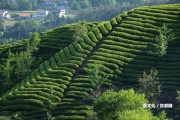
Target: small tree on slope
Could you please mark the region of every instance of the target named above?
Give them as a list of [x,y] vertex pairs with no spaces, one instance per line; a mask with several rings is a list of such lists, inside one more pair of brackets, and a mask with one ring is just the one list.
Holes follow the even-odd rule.
[[168,29],[167,25],[164,23],[162,27],[161,27],[159,31],[160,31],[159,34],[160,35],[155,38],[157,39],[155,39],[158,44],[157,52],[154,53],[160,57],[164,56],[166,53],[167,46],[169,41],[171,41],[175,39],[175,35],[172,31],[172,29]]
[[159,84],[158,79],[157,74],[158,76],[158,72],[155,68],[151,70],[150,73],[150,74],[145,73],[147,72],[143,72],[143,73],[139,78],[140,88],[140,92],[145,94],[147,99],[151,102],[157,102],[158,97],[160,97],[160,91],[161,93],[160,88],[160,82]]
[[73,38],[76,40],[82,39],[80,38],[85,35],[88,31],[87,27],[85,26],[85,22],[84,21],[80,21],[79,23],[69,30],[74,31],[74,33]]
[[100,74],[101,70],[101,65],[99,64],[93,64],[95,65],[91,68],[87,70],[89,78],[90,78],[91,83],[95,90],[94,94],[93,92],[94,96],[95,97],[96,97],[100,95],[101,94],[100,91],[98,91],[105,81],[107,80],[108,76],[109,75],[102,75]]

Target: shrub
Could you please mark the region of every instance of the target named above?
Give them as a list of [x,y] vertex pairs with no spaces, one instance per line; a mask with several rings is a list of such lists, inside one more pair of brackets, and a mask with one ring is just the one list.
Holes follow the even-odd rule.
[[105,35],[109,33],[107,29],[105,28],[104,24],[100,25],[98,28],[101,32],[101,33]]
[[93,29],[93,32],[98,40],[104,39],[103,38],[103,36],[98,28],[97,27],[94,31]]
[[56,61],[58,66],[59,66],[63,63],[58,53],[57,52],[54,56],[54,57]]
[[52,70],[50,66],[50,65],[49,61],[46,61],[43,63],[46,71],[47,72],[51,70]]
[[62,49],[59,53],[60,57],[63,62],[64,63],[68,62],[67,56],[66,55],[64,51]]
[[139,30],[140,31],[154,34],[158,34],[159,33],[158,29],[152,28],[146,28],[142,26],[131,24],[131,22],[127,22],[126,20],[126,23],[121,23],[120,27],[128,28],[133,29]]
[[46,73],[43,63],[41,63],[38,68],[40,72],[41,76],[45,75]]
[[65,47],[63,50],[66,55],[66,56],[69,60],[72,59],[72,56],[69,49],[67,48],[69,47]]
[[89,32],[88,34],[89,38],[93,41],[92,42],[96,43],[99,42],[96,37],[94,33],[93,32]]
[[123,20],[121,16],[120,15],[116,17],[115,16],[116,21],[120,24],[122,20]]
[[87,44],[83,41],[84,42],[80,42],[81,47],[89,52],[88,53],[89,55],[90,51],[94,48],[93,47]]
[[[17,103],[17,105],[20,104],[23,106],[24,105],[31,105],[41,107],[43,106],[43,102],[41,100],[37,100],[37,99],[42,97],[36,96],[38,97],[34,96],[33,98],[33,95],[27,95],[29,96],[25,95],[19,95],[16,97],[23,97],[21,98],[16,99],[14,100],[9,100],[11,101],[7,100],[3,102],[5,103],[2,104],[7,105],[15,105],[15,107]],[[20,109],[23,110],[23,107]],[[29,99],[26,99],[27,98]],[[34,98],[36,99],[33,99]]]
[[49,61],[50,61],[51,67],[53,69],[57,68],[57,65],[55,60],[54,57],[51,57]]
[[125,12],[121,15],[122,19],[124,19],[128,16],[128,12]]
[[142,11],[138,10],[137,12],[136,10],[136,13],[145,15],[149,16],[158,17],[162,18],[160,17],[164,18],[173,19],[177,19],[177,15],[166,14],[162,13],[164,14],[160,13],[158,13],[152,12]]
[[118,25],[118,24],[115,18],[114,18],[110,20],[112,26]]
[[0,116],[0,120],[11,120],[11,117],[5,116]]
[[85,54],[89,54],[89,51],[85,49],[83,49],[81,45],[78,43],[77,43],[73,44],[73,45],[77,52],[84,53]]
[[151,38],[143,36],[133,35],[126,33],[122,32],[118,32],[114,31],[110,34],[120,37],[130,39],[135,41],[139,41],[150,42],[155,42],[154,38]]
[[[120,27],[116,27],[115,30],[120,32],[124,32],[136,35],[139,35],[147,37],[153,38],[156,36],[153,34],[142,31],[136,30],[138,29],[131,29]],[[131,22],[132,23],[134,22],[132,21],[128,21],[127,23]],[[144,27],[146,28],[145,25]],[[126,23],[125,21],[124,23]],[[136,23],[135,22],[135,24],[136,24]]]
[[91,88],[86,88],[73,86],[71,86],[70,85],[69,90],[74,91],[81,91],[88,92],[89,93],[93,91],[93,89]]
[[76,51],[75,47],[71,44],[69,47],[71,54],[72,55],[76,57],[76,56],[82,59],[86,57],[88,55],[86,55],[82,53],[76,52]]
[[91,45],[89,46],[95,47],[97,45],[92,41],[91,40],[88,36],[84,36],[83,38],[86,44]]
[[112,63],[104,61],[98,60],[89,60],[90,63],[94,63],[101,64],[109,68],[115,70],[113,69],[118,69],[119,68],[117,64]]

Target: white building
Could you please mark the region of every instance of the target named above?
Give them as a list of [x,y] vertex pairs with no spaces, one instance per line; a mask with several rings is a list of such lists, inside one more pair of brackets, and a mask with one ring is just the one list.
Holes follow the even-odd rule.
[[60,9],[59,17],[62,18],[60,17],[65,17],[66,15],[66,9],[62,9],[61,11]]
[[40,10],[36,12],[32,17],[34,19],[43,19],[47,18],[47,17],[49,13],[47,10]]
[[0,11],[0,17],[5,20],[6,19],[7,19],[11,18],[10,13],[9,15],[8,11]]

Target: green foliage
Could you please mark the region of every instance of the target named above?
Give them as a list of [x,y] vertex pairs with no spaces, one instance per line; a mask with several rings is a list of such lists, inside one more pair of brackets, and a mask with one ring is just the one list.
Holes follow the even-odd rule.
[[[126,114],[122,112],[125,112],[135,110],[142,110],[142,106],[143,104],[148,102],[143,94],[136,94],[134,90],[132,89],[128,90],[122,90],[118,92],[108,91],[107,91],[94,102],[94,110],[97,114],[99,120],[121,120],[119,115],[124,114]],[[133,116],[133,114],[131,111],[131,116]],[[145,108],[144,111],[146,111]],[[129,116],[124,116],[127,117]]]
[[104,25],[103,23],[102,25],[101,25],[98,27],[102,34],[104,34],[104,35],[109,33],[105,26]]
[[51,87],[49,99],[50,101],[50,105],[49,106],[50,110],[54,110],[56,105],[58,104],[58,101],[54,98],[55,94],[55,90],[52,88]]
[[80,22],[69,30],[74,31],[75,31],[75,32],[73,36],[73,38],[76,40],[80,40],[78,39],[83,38],[81,37],[85,35],[86,33],[87,35],[88,30],[86,26],[85,25],[85,21],[80,21]]
[[87,70],[89,77],[91,81],[92,86],[96,89],[94,90],[98,90],[105,81],[107,80],[108,76],[109,75],[104,76],[100,75],[101,69],[101,65],[99,64],[95,64],[92,66],[93,67]]
[[122,20],[122,17],[120,15],[116,17],[116,20],[119,24]]
[[36,31],[31,37],[29,40],[29,43],[31,48],[29,48],[33,50],[33,51],[37,50],[37,46],[41,40],[41,39],[38,33]]
[[33,32],[39,32],[44,30],[44,27],[41,25],[43,24],[37,21],[19,21],[17,22],[16,22],[14,26],[9,28],[9,30],[5,32],[4,33],[3,37],[5,38],[9,38],[10,37],[16,39],[14,38],[18,39],[22,39],[27,38],[31,36]]
[[7,89],[11,86],[12,82],[10,80],[13,68],[11,64],[12,64],[12,61],[14,61],[14,56],[12,52],[11,53],[10,48],[8,52],[8,57],[5,61],[5,62],[4,66],[3,64],[0,64],[0,94],[1,94]]
[[16,53],[15,56],[15,67],[14,72],[19,80],[20,80],[25,77],[29,72],[30,74],[32,64],[34,60],[34,56],[33,58],[32,51],[34,49],[31,49],[29,43],[27,43],[26,50],[19,53]]
[[11,63],[14,59],[14,56],[10,49],[9,48],[8,54],[8,58],[6,60],[5,65],[0,65],[0,69],[3,69],[1,71],[5,80],[9,80],[10,79],[10,75],[12,71],[12,68]]
[[150,74],[148,74],[145,72],[143,72],[142,76],[139,77],[140,88],[140,92],[145,94],[147,99],[151,102],[157,102],[158,98],[160,95],[160,84],[158,80],[158,71],[154,68],[155,69],[151,69]]
[[103,36],[99,29],[97,28],[93,30],[94,33],[97,39],[100,40],[104,37]]
[[11,117],[4,116],[0,116],[0,120],[11,120]]
[[55,120],[55,116],[54,118],[51,113],[47,112],[47,120]]
[[168,118],[167,117],[167,113],[166,115],[165,111],[163,111],[159,113],[157,118],[153,119],[156,120],[172,120]]
[[110,19],[112,20],[110,21],[112,26],[118,25],[118,24],[115,18],[112,18],[114,19]]
[[[118,28],[113,25],[113,32],[111,23],[109,22],[102,28],[97,28],[89,34],[81,39],[72,43],[70,46],[66,47],[37,68],[32,74],[27,76],[26,80],[25,80],[0,98],[0,112],[9,111],[29,111],[33,118],[41,119],[41,115],[47,118],[46,114],[35,110],[39,109],[52,109],[55,107],[50,105],[59,102],[55,110],[56,115],[53,112],[53,115],[58,116],[57,119],[86,119],[88,108],[79,107],[79,103],[85,104],[87,102],[83,99],[90,93],[93,91],[92,86],[94,84],[93,88],[100,88],[100,87],[104,81],[103,77],[106,77],[106,74],[110,74],[110,79],[117,85],[125,86],[124,84],[128,85],[132,83],[136,83],[135,87],[137,86],[137,76],[142,73],[142,71],[152,68],[158,58],[154,56],[151,56],[144,50],[153,48],[155,44],[153,35],[157,33],[158,24],[154,24],[156,21],[151,22],[147,24],[143,20],[140,22],[135,19],[131,21],[131,14],[126,19],[120,22],[121,18],[114,18],[118,24]],[[111,108],[102,114],[109,116],[105,119],[124,119],[133,119],[137,120],[139,117],[143,119],[147,117],[151,118],[152,114],[148,109],[142,109],[142,103],[134,110],[134,105],[139,104],[138,101],[143,100],[132,96],[123,98],[133,93],[129,92],[121,99],[115,95],[107,98],[108,99],[102,107],[96,110],[101,111],[104,107]],[[48,40],[46,39],[47,45],[49,44],[54,45],[57,43],[62,44],[59,42],[59,36],[62,35],[62,40],[68,39],[70,35],[68,31],[56,33],[52,30],[52,34],[48,36]],[[176,70],[177,67],[173,66],[162,66],[161,72],[162,80],[166,85],[170,82],[165,78],[163,78],[168,71],[165,70],[171,69]],[[178,81],[178,74],[171,74],[173,73],[167,75],[169,80],[173,76]],[[166,63],[175,59],[178,63],[178,58],[170,59],[171,58],[165,60]],[[173,51],[171,47],[171,53],[177,56],[178,51]],[[108,31],[112,31],[107,36],[102,35],[103,30],[105,34]],[[97,39],[102,40],[98,46],[94,47],[98,41]],[[90,75],[84,75],[88,70],[86,69],[90,69]],[[97,64],[101,64],[98,70],[95,66]],[[179,85],[179,81],[173,83],[173,85],[177,83],[177,87]],[[104,91],[104,87],[101,87],[100,91]],[[163,120],[164,113],[160,116]],[[111,101],[118,104],[113,105]],[[119,105],[121,110],[117,110]],[[95,115],[93,119],[96,119],[96,113]],[[45,53],[49,52],[47,48],[47,52],[43,51]],[[91,81],[89,78],[95,79]],[[120,104],[116,102],[120,100]],[[38,112],[34,113],[34,111]]]
[[110,31],[112,30],[112,26],[110,22],[109,21],[104,24],[104,25],[107,30]]
[[177,95],[176,99],[178,104],[179,104],[176,109],[179,110],[180,110],[180,91],[177,91]]
[[166,120],[166,116],[165,112],[161,112],[158,116],[153,116],[153,115],[149,109],[145,109],[143,108],[143,104],[147,103],[149,101],[145,98],[145,94],[135,93],[136,92],[132,89],[128,89],[130,90],[122,90],[118,92],[114,92],[109,90],[107,91],[94,102],[94,111],[96,112],[93,116],[97,114],[98,120],[146,120],[144,119],[153,120]]
[[160,32],[159,36],[156,37],[156,40],[158,44],[158,46],[156,54],[160,57],[164,56],[166,53],[166,51],[168,43],[169,42],[175,39],[175,35],[172,31],[172,29],[168,29],[168,26],[164,23],[161,29],[159,30]]

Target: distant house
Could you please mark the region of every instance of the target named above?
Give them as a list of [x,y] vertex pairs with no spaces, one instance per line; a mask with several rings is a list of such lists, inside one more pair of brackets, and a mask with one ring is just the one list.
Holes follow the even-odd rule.
[[8,11],[0,11],[0,17],[5,20],[11,18],[10,13],[9,15]]
[[21,19],[26,20],[31,19],[32,15],[31,13],[20,13],[19,15],[19,19]]
[[66,15],[66,9],[62,9],[59,14],[60,19],[61,17],[65,17]]
[[32,17],[34,19],[43,19],[47,18],[47,17],[49,13],[47,10],[40,10],[36,12]]

